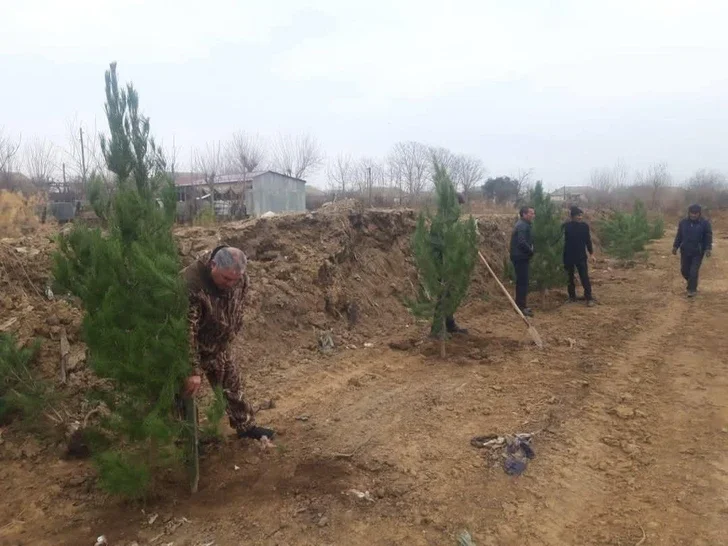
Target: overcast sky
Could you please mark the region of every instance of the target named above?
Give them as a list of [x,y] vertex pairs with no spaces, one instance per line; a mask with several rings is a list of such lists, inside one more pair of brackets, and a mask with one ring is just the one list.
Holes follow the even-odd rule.
[[[68,121],[74,117],[104,129],[104,70],[116,59],[121,81],[133,81],[157,139],[169,144],[173,137],[187,159],[193,147],[228,138],[237,129],[271,136],[279,132],[309,132],[318,138],[330,158],[338,153],[383,156],[397,140],[416,140],[481,157],[492,176],[530,169],[550,187],[586,183],[592,168],[612,166],[619,158],[634,171],[664,160],[678,182],[700,168],[728,169],[728,32],[728,2],[700,0],[564,0],[437,1],[419,0],[320,1],[152,0],[1,0],[0,67],[0,127],[27,140],[40,135],[65,146]],[[323,173],[312,180],[323,186]]]

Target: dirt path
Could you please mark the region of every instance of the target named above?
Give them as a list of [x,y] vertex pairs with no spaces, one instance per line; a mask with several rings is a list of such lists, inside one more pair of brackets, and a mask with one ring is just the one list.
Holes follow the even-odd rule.
[[[457,317],[472,333],[451,343],[448,362],[435,358],[436,349],[423,345],[404,352],[390,349],[387,342],[417,337],[418,332],[396,332],[391,339],[372,339],[373,346],[344,349],[329,358],[294,355],[274,368],[250,362],[250,390],[257,399],[279,394],[276,407],[259,417],[282,431],[277,450],[265,452],[233,440],[204,457],[202,491],[192,499],[178,488],[174,499],[146,507],[146,514],[88,493],[87,468],[77,463],[54,463],[54,477],[36,478],[32,495],[13,506],[16,516],[8,523],[0,522],[0,544],[92,544],[98,534],[106,533],[111,545],[145,544],[204,545],[455,545],[457,533],[467,528],[478,545],[728,545],[728,342],[725,335],[728,306],[728,258],[717,235],[716,255],[703,266],[700,296],[687,302],[668,238],[656,243],[647,264],[628,269],[594,271],[595,290],[603,305],[594,308],[563,306],[538,314],[535,322],[549,346],[542,353],[525,343],[524,333],[507,307],[474,300]],[[536,432],[536,457],[521,477],[507,477],[499,463],[468,443],[475,434]],[[0,486],[3,496],[22,483],[18,470],[13,486]],[[357,498],[351,490],[368,491],[371,500]],[[26,467],[24,480],[34,472]]]

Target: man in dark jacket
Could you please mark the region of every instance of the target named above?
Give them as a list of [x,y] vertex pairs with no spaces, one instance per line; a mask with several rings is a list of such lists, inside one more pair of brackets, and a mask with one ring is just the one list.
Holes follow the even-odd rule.
[[516,278],[515,302],[521,310],[526,316],[533,316],[533,312],[527,307],[527,300],[529,280],[529,263],[534,253],[531,231],[532,223],[535,217],[535,211],[532,207],[524,206],[519,211],[519,219],[515,225],[512,233],[510,247],[510,257],[514,267]]
[[695,297],[697,291],[699,270],[704,256],[710,257],[712,249],[712,228],[710,222],[702,217],[702,210],[700,205],[694,204],[688,208],[688,217],[681,220],[679,224],[673,246],[673,255],[680,249],[681,255],[681,272],[687,283],[687,294],[690,298]]
[[562,225],[564,236],[563,264],[568,275],[568,286],[569,304],[576,301],[575,271],[577,271],[583,288],[587,306],[593,306],[594,304],[590,280],[588,274],[587,253],[593,257],[593,248],[589,225],[583,222],[583,211],[578,207],[572,206],[570,210],[571,220],[566,222]]

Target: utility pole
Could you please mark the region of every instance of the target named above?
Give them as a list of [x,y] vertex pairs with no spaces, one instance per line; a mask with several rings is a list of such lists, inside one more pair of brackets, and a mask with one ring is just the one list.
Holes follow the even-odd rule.
[[66,168],[65,163],[66,162],[62,163],[62,167],[63,187],[63,191],[65,192],[67,191],[66,182]]
[[[82,168],[82,186],[85,198],[87,192],[86,183],[86,175],[85,154],[83,138],[83,129],[79,127],[80,137],[81,150]],[[65,178],[64,181],[65,183]]]

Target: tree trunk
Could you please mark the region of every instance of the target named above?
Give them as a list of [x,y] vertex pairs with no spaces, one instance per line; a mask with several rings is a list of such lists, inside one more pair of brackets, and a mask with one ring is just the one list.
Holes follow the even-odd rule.
[[446,320],[444,316],[441,320],[440,346],[440,357],[444,360],[446,357],[446,337],[447,333],[446,328]]

